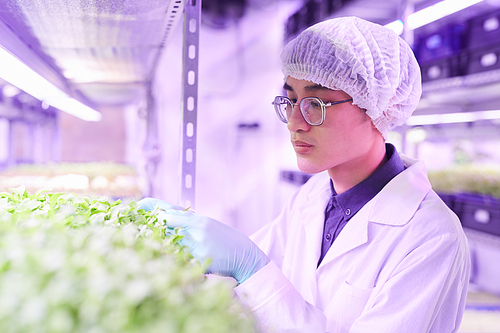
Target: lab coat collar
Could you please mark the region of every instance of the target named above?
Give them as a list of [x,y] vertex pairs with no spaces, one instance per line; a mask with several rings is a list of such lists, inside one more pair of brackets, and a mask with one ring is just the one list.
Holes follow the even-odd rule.
[[[305,217],[310,216],[318,216],[318,209],[324,213],[329,200],[331,195],[330,178],[326,171],[317,176],[322,178],[315,182],[320,183],[315,189],[309,193],[303,209],[303,214],[301,215]],[[307,218],[303,220],[304,225],[311,223],[315,219]],[[323,223],[324,221],[324,214],[323,215]]]
[[393,181],[389,182],[373,200],[375,202],[371,206],[371,211],[369,217],[369,221],[371,222],[389,225],[404,225],[410,220],[431,188],[424,162],[415,160],[402,155],[401,157],[407,169],[394,178]]

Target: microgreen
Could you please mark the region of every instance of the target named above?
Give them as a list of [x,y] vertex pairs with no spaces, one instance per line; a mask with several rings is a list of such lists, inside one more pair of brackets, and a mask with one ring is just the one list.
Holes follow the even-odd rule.
[[157,218],[158,211],[144,211],[134,202],[109,201],[106,197],[89,198],[67,193],[51,193],[43,189],[31,194],[22,186],[0,194],[0,332],[191,332],[252,332],[251,326],[241,307],[232,297],[232,285],[226,280],[207,280],[203,273],[205,268],[192,257],[179,243],[183,236],[175,229],[165,233],[166,223]]

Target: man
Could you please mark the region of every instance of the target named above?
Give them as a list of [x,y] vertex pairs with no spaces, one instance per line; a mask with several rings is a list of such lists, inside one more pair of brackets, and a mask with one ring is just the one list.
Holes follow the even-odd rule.
[[423,163],[399,155],[393,145],[384,143],[388,131],[406,121],[416,107],[421,93],[420,70],[409,46],[389,29],[357,18],[351,17],[324,21],[306,30],[286,46],[281,56],[287,96],[278,96],[273,103],[279,118],[287,124],[300,170],[314,175],[291,199],[277,218],[249,239],[241,233],[219,222],[153,199],[146,199],[140,203],[147,210],[158,206],[169,209],[164,215],[170,227],[183,226],[183,244],[189,246],[194,257],[202,261],[212,257],[209,273],[235,277],[237,281],[236,294],[255,317],[259,332],[344,332],[389,333],[457,332],[465,304],[470,266],[467,242],[458,219],[431,189]]

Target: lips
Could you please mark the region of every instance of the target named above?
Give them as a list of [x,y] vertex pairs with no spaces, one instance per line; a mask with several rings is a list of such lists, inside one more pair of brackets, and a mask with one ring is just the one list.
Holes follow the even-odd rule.
[[299,140],[292,140],[292,144],[297,154],[305,154],[309,152],[313,149],[314,146],[311,144],[307,142]]

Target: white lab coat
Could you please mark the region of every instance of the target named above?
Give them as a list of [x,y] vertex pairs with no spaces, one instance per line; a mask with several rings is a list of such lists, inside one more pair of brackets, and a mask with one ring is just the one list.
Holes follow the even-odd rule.
[[465,304],[470,268],[468,245],[458,218],[440,199],[432,189],[423,163],[401,156],[408,168],[393,179],[349,221],[336,239],[318,268],[317,263],[320,255],[325,211],[331,193],[328,174],[324,173],[313,176],[288,203],[282,212],[274,221],[257,232],[252,238],[272,261],[235,289],[236,294],[253,314],[260,332],[307,332],[418,333],[450,333],[458,330]]

